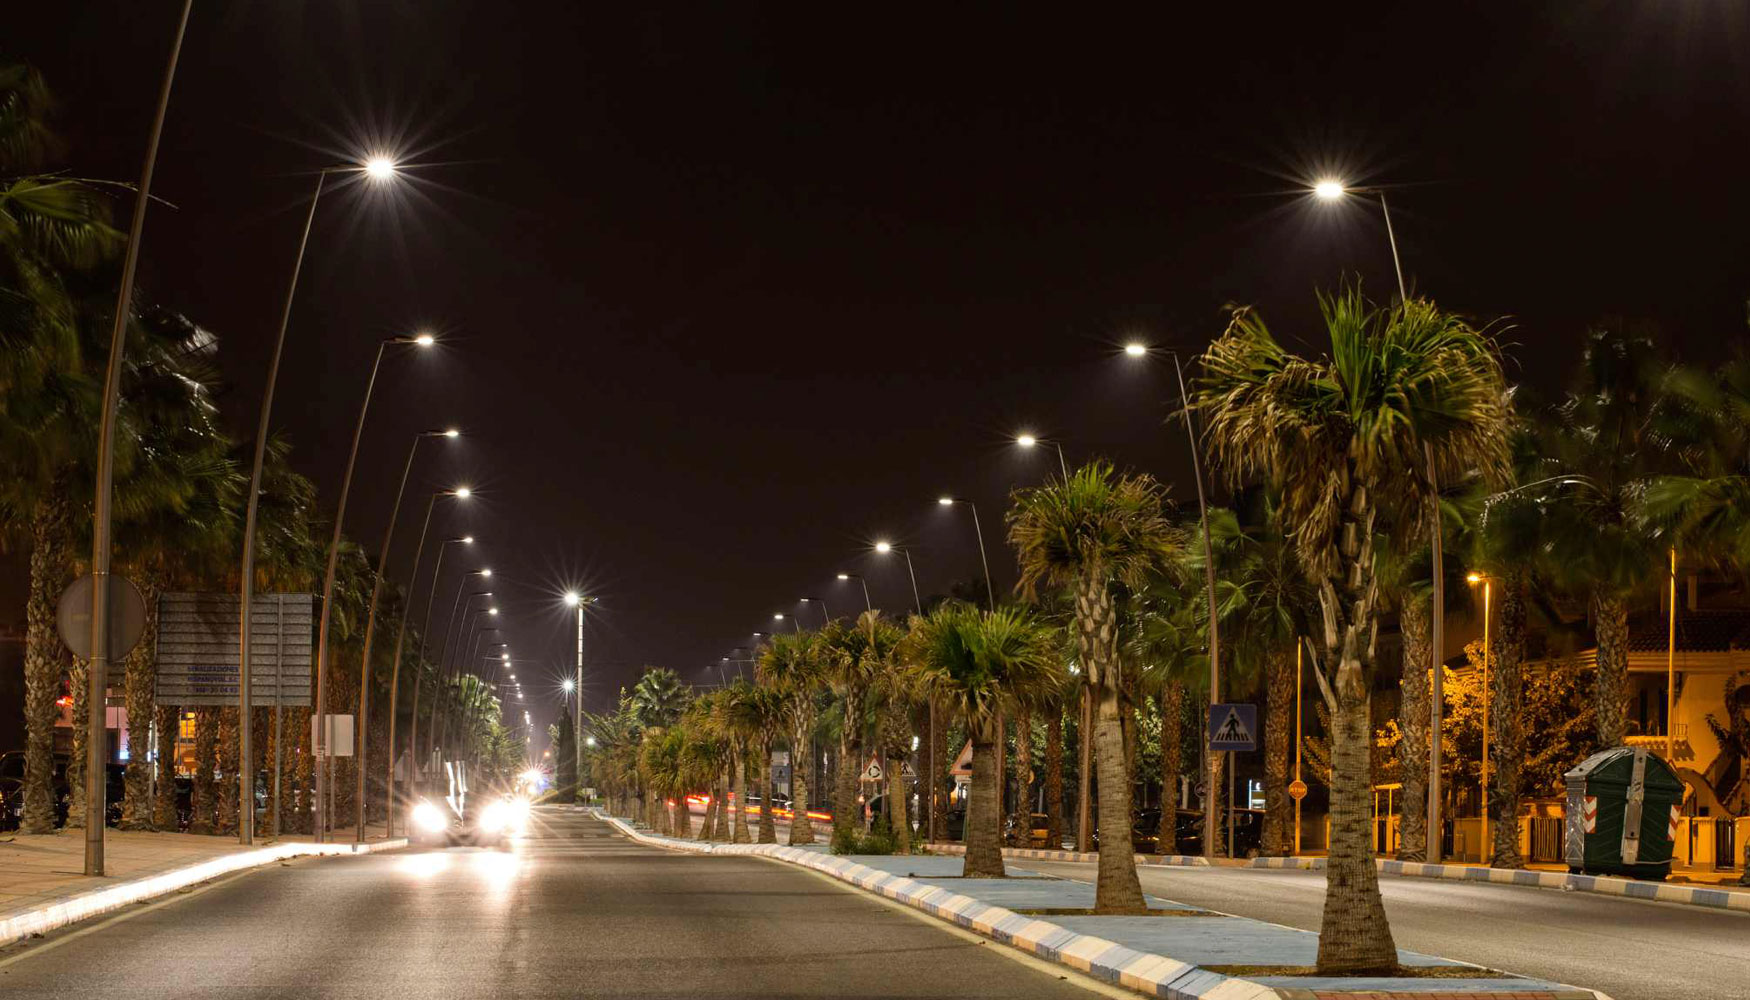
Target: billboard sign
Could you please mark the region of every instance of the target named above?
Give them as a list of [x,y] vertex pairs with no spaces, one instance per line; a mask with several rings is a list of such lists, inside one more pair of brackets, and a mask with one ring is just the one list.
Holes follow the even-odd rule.
[[[163,593],[159,600],[156,695],[158,703],[187,707],[236,705],[238,697],[240,598],[234,594]],[[315,624],[314,595],[306,593],[256,595],[251,604],[251,693],[253,707],[310,706]]]

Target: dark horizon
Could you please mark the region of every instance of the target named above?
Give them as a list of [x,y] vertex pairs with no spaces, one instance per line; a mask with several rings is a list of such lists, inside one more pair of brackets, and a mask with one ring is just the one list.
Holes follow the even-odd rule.
[[[380,337],[429,328],[444,339],[439,352],[385,361],[347,518],[347,534],[376,551],[407,444],[418,429],[455,423],[470,435],[426,446],[417,483],[474,485],[480,509],[452,524],[480,536],[518,658],[567,663],[572,632],[559,592],[578,586],[601,598],[585,651],[595,709],[648,663],[714,682],[714,664],[802,596],[825,597],[835,614],[861,607],[861,592],[834,574],[865,573],[876,604],[900,614],[912,606],[903,563],[867,553],[877,537],[911,544],[926,596],[980,575],[970,518],[933,502],[943,492],[977,500],[999,594],[1016,579],[1000,530],[1004,496],[1057,468],[1051,450],[1013,447],[1018,430],[1061,441],[1071,464],[1098,454],[1163,477],[1194,506],[1170,368],[1141,369],[1116,349],[1130,335],[1192,354],[1223,328],[1225,304],[1255,303],[1285,340],[1316,334],[1314,293],[1352,279],[1383,300],[1396,289],[1377,206],[1313,204],[1303,186],[1325,174],[1388,187],[1404,268],[1414,291],[1502,328],[1514,377],[1546,399],[1560,393],[1586,327],[1615,315],[1656,324],[1671,354],[1703,364],[1744,343],[1750,260],[1740,153],[1750,146],[1750,12],[1725,5],[1634,3],[1443,10],[1413,8],[1196,11],[1078,25],[942,13],[876,19],[778,9],[597,11],[555,3],[426,7],[322,1],[297,7],[196,5],[167,127],[142,256],[144,293],[218,333],[227,426],[249,440],[312,171],[337,159],[386,149],[416,165],[392,198],[355,187],[325,195],[291,327],[273,420],[331,512],[369,360]],[[175,6],[93,2],[21,11],[6,55],[37,65],[63,103],[69,173],[113,180],[136,175]],[[411,485],[390,569],[405,582],[418,510]],[[437,603],[449,601],[463,564],[451,554]],[[8,579],[11,612],[22,625],[22,582]],[[538,680],[529,705],[554,706]]]

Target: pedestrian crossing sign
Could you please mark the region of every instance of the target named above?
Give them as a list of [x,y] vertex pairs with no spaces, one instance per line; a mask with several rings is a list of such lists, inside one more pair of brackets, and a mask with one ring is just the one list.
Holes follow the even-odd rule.
[[1213,752],[1247,752],[1256,750],[1257,718],[1257,706],[1252,704],[1212,704],[1209,711],[1208,724],[1208,749]]

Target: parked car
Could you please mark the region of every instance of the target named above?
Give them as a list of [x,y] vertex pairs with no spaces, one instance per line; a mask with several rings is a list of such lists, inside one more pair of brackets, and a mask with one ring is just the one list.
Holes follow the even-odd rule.
[[[14,750],[0,754],[0,829],[15,829],[20,825],[23,809],[25,765],[25,750]],[[65,824],[70,804],[70,797],[66,776],[69,754],[57,752],[54,756],[54,773],[51,786],[55,801],[56,813],[55,822],[58,827]]]
[[[1155,854],[1201,855],[1203,851],[1202,825],[1203,813],[1199,810],[1176,810],[1175,827],[1177,838],[1176,850],[1170,845],[1164,852],[1157,843],[1161,814],[1160,808],[1148,807],[1134,813],[1131,834],[1133,850],[1138,853]],[[1245,857],[1258,853],[1261,843],[1263,810],[1240,809],[1234,811],[1235,857]],[[1097,815],[1092,840],[1097,851],[1099,842]],[[1226,828],[1224,819],[1221,830],[1224,841]]]
[[[1042,812],[1032,812],[1030,818],[1027,846],[1038,848],[1052,847],[1060,850],[1062,845],[1050,845],[1048,834],[1048,815]],[[1012,815],[1005,818],[1003,829],[1004,843],[1014,843],[1014,821]]]

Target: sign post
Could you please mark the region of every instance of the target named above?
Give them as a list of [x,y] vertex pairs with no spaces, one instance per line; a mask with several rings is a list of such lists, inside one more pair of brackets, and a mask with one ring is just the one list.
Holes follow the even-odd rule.
[[1233,802],[1234,770],[1233,753],[1255,751],[1257,743],[1257,706],[1253,704],[1233,703],[1217,703],[1210,705],[1207,728],[1208,749],[1211,753],[1224,752],[1229,754],[1228,766],[1227,836],[1229,857],[1233,856],[1235,848]]

